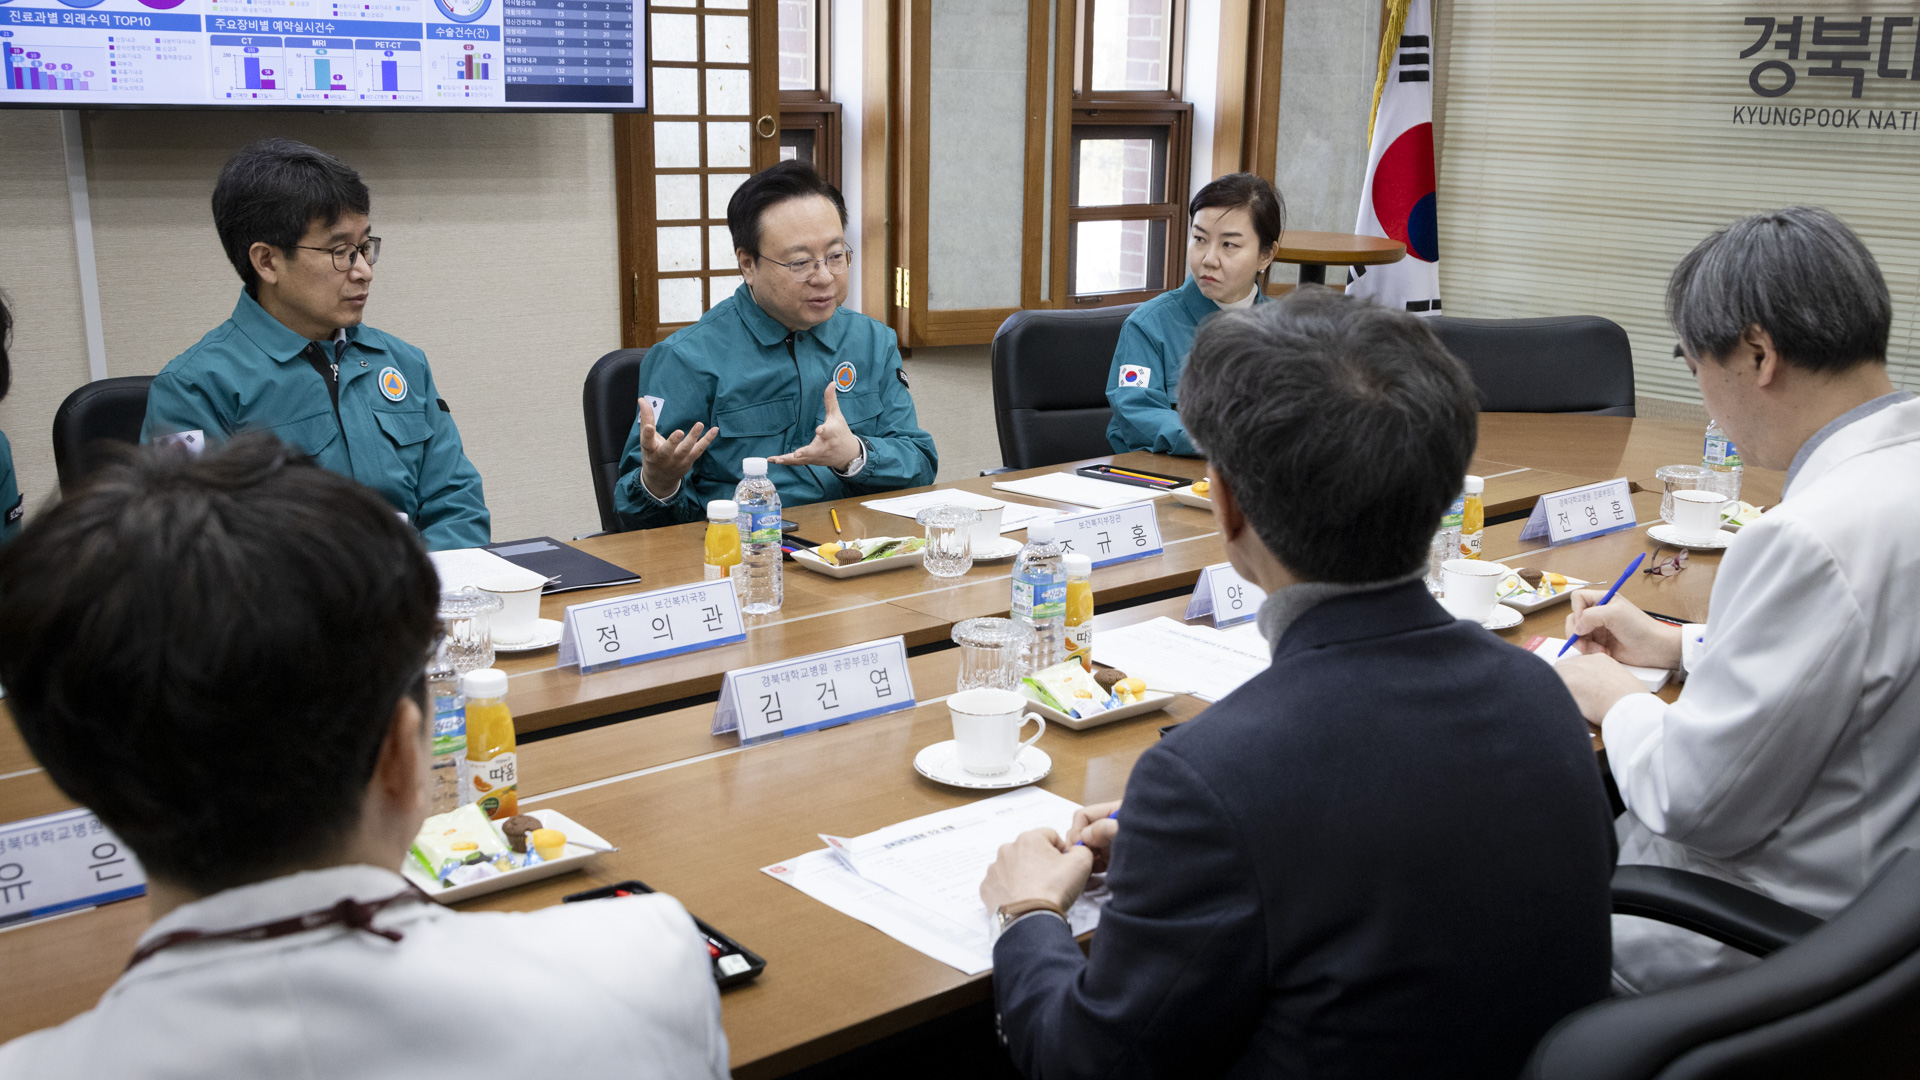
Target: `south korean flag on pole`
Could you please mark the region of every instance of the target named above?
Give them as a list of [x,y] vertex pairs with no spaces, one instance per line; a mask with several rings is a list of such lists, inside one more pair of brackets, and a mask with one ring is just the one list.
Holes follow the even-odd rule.
[[1423,315],[1441,311],[1437,242],[1436,179],[1432,118],[1432,63],[1430,0],[1391,0],[1381,50],[1368,164],[1355,233],[1390,238],[1406,245],[1408,255],[1397,263],[1368,267],[1352,266],[1347,292]]

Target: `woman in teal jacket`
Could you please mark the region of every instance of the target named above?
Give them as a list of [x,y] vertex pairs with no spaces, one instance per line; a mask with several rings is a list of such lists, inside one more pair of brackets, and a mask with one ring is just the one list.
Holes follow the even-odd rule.
[[[23,515],[23,498],[18,487],[10,444],[4,433],[0,433],[0,507],[4,517],[0,519],[0,547],[9,542],[21,531]],[[5,397],[10,388],[10,360],[8,354],[13,321],[4,297],[0,295],[0,400]]]
[[1264,291],[1264,273],[1272,261],[1283,226],[1284,207],[1278,192],[1266,180],[1248,172],[1219,177],[1202,188],[1190,202],[1189,276],[1183,286],[1139,305],[1123,326],[1111,366],[1107,394],[1113,413],[1106,433],[1114,452],[1145,451],[1192,456],[1198,455],[1176,412],[1179,381],[1200,322],[1222,309],[1246,307],[1269,301]]

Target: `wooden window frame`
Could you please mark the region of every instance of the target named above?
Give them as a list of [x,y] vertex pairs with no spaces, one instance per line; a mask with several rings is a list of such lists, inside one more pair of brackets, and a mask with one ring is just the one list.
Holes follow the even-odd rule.
[[[1071,88],[1076,108],[1093,103],[1152,102],[1179,102],[1184,96],[1184,59],[1186,16],[1186,0],[1172,0],[1169,13],[1170,29],[1168,64],[1168,89],[1152,91],[1093,90],[1090,86],[1096,6],[1103,0],[1074,0],[1075,16],[1079,24],[1076,37]],[[1123,3],[1127,0],[1104,0],[1110,3]],[[1061,0],[1062,9],[1068,7],[1068,0]]]
[[[1144,220],[1165,222],[1162,280],[1161,287],[1106,293],[1075,293],[1063,287],[1061,294],[1067,306],[1078,308],[1140,302],[1176,287],[1184,280],[1186,209],[1191,150],[1191,104],[1162,99],[1149,103],[1074,109],[1067,136],[1069,147],[1069,197],[1066,209],[1067,243],[1062,249],[1062,269],[1069,283],[1076,251],[1075,226],[1084,222],[1115,220]],[[1076,149],[1082,129],[1110,127],[1166,129],[1166,154],[1163,196],[1159,202],[1092,206],[1081,206],[1071,202],[1079,165]]]
[[780,133],[808,129],[815,131],[815,152],[818,171],[827,182],[839,189],[842,175],[841,148],[842,105],[835,102],[816,99],[794,99],[787,96],[805,93],[798,91],[782,91]]

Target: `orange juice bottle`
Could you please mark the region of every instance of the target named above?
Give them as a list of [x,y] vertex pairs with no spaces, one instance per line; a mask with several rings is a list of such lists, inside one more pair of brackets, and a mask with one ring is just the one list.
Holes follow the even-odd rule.
[[490,819],[499,820],[517,815],[517,761],[515,735],[512,716],[504,700],[508,684],[507,674],[497,669],[490,668],[468,672],[463,678],[462,690],[467,700],[467,725],[468,797],[461,801],[477,803]]
[[706,580],[720,580],[729,577],[731,568],[740,564],[742,555],[739,535],[737,502],[730,500],[715,500],[708,503],[704,561]]
[[1469,475],[1464,478],[1464,499],[1458,558],[1470,560],[1482,560],[1482,545],[1485,524],[1484,509],[1484,478]]
[[1067,580],[1064,622],[1068,658],[1079,660],[1086,669],[1091,670],[1092,623],[1094,603],[1090,580],[1091,558],[1085,554],[1069,553],[1062,558]]

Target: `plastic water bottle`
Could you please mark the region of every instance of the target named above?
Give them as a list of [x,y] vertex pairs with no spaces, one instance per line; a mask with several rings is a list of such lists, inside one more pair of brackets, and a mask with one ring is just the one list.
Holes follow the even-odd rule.
[[1011,615],[1013,620],[1030,628],[1032,632],[1021,648],[1019,661],[1023,677],[1059,662],[1066,656],[1065,629],[1067,582],[1063,550],[1054,540],[1054,522],[1045,521],[1032,523],[1027,530],[1027,541],[1017,556],[1013,567]]
[[1460,552],[1466,497],[1464,489],[1449,506],[1431,543],[1427,583],[1429,590],[1438,595],[1441,588],[1440,572],[1443,563],[1460,557]]
[[776,488],[767,475],[767,459],[750,457],[743,460],[743,479],[736,488],[735,501],[738,507],[741,548],[741,562],[731,570],[743,613],[751,615],[770,614],[779,611],[783,602],[781,536],[782,507]]
[[468,789],[466,758],[467,745],[465,712],[466,700],[461,691],[461,673],[446,659],[442,648],[439,655],[429,662],[427,673],[433,711],[431,783],[429,791],[429,814],[440,814],[459,808]]
[[1710,471],[1706,486],[1734,501],[1738,501],[1742,484],[1743,464],[1737,448],[1717,422],[1711,418],[1705,434],[1702,465]]

